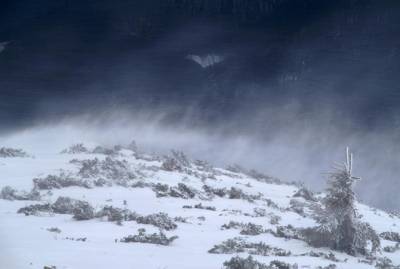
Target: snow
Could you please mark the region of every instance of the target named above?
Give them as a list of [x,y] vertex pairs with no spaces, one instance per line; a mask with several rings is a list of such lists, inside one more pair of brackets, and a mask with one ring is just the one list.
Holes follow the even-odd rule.
[[[292,251],[292,255],[287,257],[264,256],[254,255],[255,260],[266,263],[278,259],[292,264],[297,263],[300,268],[313,268],[334,263],[340,268],[375,268],[371,265],[357,262],[363,257],[354,257],[324,248],[316,249],[299,240],[278,238],[268,233],[252,236],[241,235],[237,229],[220,230],[222,225],[234,221],[245,223],[250,222],[261,225],[266,229],[276,229],[276,224],[270,224],[269,212],[281,217],[279,225],[291,225],[297,228],[314,226],[315,222],[308,214],[304,217],[290,210],[284,210],[290,207],[290,201],[298,189],[295,185],[263,183],[242,173],[235,173],[222,169],[215,169],[215,179],[207,177],[202,178],[184,171],[165,171],[160,169],[162,162],[136,158],[134,152],[124,148],[115,159],[128,161],[131,171],[141,171],[141,176],[137,179],[147,183],[161,183],[175,186],[180,182],[200,192],[204,184],[216,188],[238,188],[247,194],[262,194],[263,198],[272,200],[279,208],[271,207],[262,199],[251,202],[243,199],[229,199],[225,197],[215,197],[211,200],[205,200],[198,196],[192,199],[186,199],[171,197],[157,197],[151,187],[125,187],[116,185],[90,188],[74,187],[48,190],[41,190],[42,202],[54,202],[60,195],[87,201],[97,210],[106,205],[128,209],[142,215],[164,212],[171,217],[187,217],[187,223],[177,222],[178,226],[177,230],[165,231],[166,235],[180,237],[169,246],[138,243],[121,243],[119,239],[136,233],[139,228],[145,228],[148,233],[158,232],[158,228],[133,221],[123,221],[121,225],[98,218],[85,221],[74,220],[71,215],[51,214],[43,214],[39,216],[27,216],[17,213],[18,209],[24,206],[38,203],[38,201],[10,201],[0,199],[0,264],[0,268],[41,268],[52,265],[65,269],[94,268],[129,268],[220,269],[225,261],[236,255],[247,257],[248,253],[228,254],[209,254],[208,250],[226,240],[239,236],[249,242],[264,242],[272,246]],[[0,158],[0,187],[10,186],[18,190],[30,191],[33,186],[32,179],[58,173],[62,170],[77,173],[78,169],[77,165],[69,162],[73,159],[83,160],[97,158],[103,161],[106,156],[99,154],[62,154],[58,143],[53,149],[47,143],[46,150],[34,150],[27,152],[35,157],[25,158]],[[386,231],[400,232],[400,219],[380,210],[376,210],[362,204],[357,204],[359,213],[363,215],[363,220],[369,222],[378,233]],[[340,260],[345,262],[335,262],[318,257],[298,256],[310,251],[332,253]],[[400,251],[393,253],[383,253],[377,255],[386,255],[396,264],[400,264]],[[192,206],[200,203],[204,206],[215,206],[216,211],[192,208],[183,208],[184,204]],[[254,217],[254,208],[262,208],[266,210],[267,215],[262,217]],[[207,174],[194,165],[189,169],[203,175]],[[62,233],[49,232],[47,228],[58,227]],[[382,240],[382,246],[393,245],[393,242]],[[83,242],[66,238],[88,238]],[[157,167],[157,169],[146,169],[149,167]]]

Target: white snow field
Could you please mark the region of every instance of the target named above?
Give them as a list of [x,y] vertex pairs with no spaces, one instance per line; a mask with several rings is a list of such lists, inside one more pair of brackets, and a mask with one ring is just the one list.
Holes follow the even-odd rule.
[[[0,201],[0,268],[8,269],[21,268],[45,268],[86,269],[90,268],[169,269],[224,269],[223,263],[236,256],[247,258],[251,253],[254,260],[267,264],[274,260],[283,261],[293,267],[270,267],[273,268],[374,268],[378,258],[387,257],[395,264],[400,264],[400,249],[389,252],[382,250],[386,246],[395,246],[397,242],[381,239],[381,251],[376,254],[376,260],[369,260],[362,256],[355,257],[325,248],[313,248],[304,241],[290,237],[290,231],[300,228],[315,226],[310,207],[313,203],[319,203],[318,194],[315,201],[300,196],[294,197],[300,188],[296,185],[283,183],[276,179],[252,172],[215,168],[205,162],[189,160],[178,152],[167,158],[138,153],[133,147],[107,149],[100,147],[81,145],[69,148],[51,145],[51,141],[47,141],[46,150],[27,151],[28,156],[5,156],[4,151],[0,161],[0,188],[3,188]],[[400,232],[400,220],[397,216],[359,204],[358,213],[378,232]],[[76,207],[64,214],[53,206],[59,197],[66,197],[87,202],[92,206],[93,214],[87,219],[77,219]],[[256,253],[249,246],[236,251],[210,251],[216,245],[233,238],[238,242],[256,243],[261,242],[269,246],[265,253]],[[167,239],[176,236],[164,244],[154,244],[150,242],[122,242],[130,235],[137,235],[140,228],[145,228],[145,234],[159,233],[161,228]],[[146,216],[158,213],[166,213],[156,221],[143,221]],[[20,208],[39,204],[51,206],[27,210],[17,213]]]

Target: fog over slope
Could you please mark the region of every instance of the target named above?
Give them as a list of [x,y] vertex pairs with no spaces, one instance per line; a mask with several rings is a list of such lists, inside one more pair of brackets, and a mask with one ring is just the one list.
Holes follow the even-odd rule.
[[[182,149],[195,158],[207,159],[220,165],[236,163],[290,180],[300,180],[316,190],[325,187],[325,174],[334,160],[340,160],[347,145],[355,152],[355,173],[364,179],[358,186],[358,195],[365,203],[397,211],[400,200],[397,196],[398,182],[399,130],[400,24],[400,6],[397,1],[268,1],[113,1],[39,1],[6,1],[0,12],[0,42],[8,42],[0,53],[0,130],[3,144],[24,147],[39,147],[54,139],[62,144],[84,141],[114,144],[137,140],[138,145],[157,152],[164,152],[172,148]],[[187,55],[217,55],[225,60],[206,68],[189,59]]]

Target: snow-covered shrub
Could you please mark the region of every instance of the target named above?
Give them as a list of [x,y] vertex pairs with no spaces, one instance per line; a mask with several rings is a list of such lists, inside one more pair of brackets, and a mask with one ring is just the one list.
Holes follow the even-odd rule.
[[229,199],[243,199],[253,203],[254,200],[258,200],[261,199],[262,194],[254,195],[246,194],[242,189],[231,187],[232,188],[228,191],[229,197]]
[[292,196],[295,197],[299,197],[303,198],[307,201],[312,201],[314,202],[318,200],[315,197],[313,192],[304,187],[302,187]]
[[304,211],[304,209],[306,206],[306,204],[304,202],[300,201],[297,199],[291,199],[289,205],[290,203],[290,207],[289,210],[293,211],[301,216],[305,217],[306,215]]
[[335,269],[338,267],[334,264],[329,264],[329,265],[322,267],[323,266],[319,266],[315,269]]
[[273,260],[272,262],[271,260],[269,267],[272,269],[288,269],[297,268],[297,265],[292,266],[289,264],[282,261],[277,260]]
[[214,188],[210,186],[206,185],[203,185],[203,189],[206,193],[206,194],[212,198],[215,196],[221,197],[225,197],[228,193],[228,190],[225,188]]
[[16,200],[40,200],[40,192],[39,192],[36,190],[31,190],[29,193],[24,191],[18,191],[9,186],[4,186],[6,187],[3,187],[0,193],[0,199],[11,200],[9,201]]
[[400,265],[394,266],[392,260],[386,257],[380,257],[382,258],[378,258],[377,262],[376,260],[375,268],[380,269],[400,269]]
[[248,223],[243,223],[232,221],[231,221],[227,224],[225,224],[221,226],[221,229],[241,229],[240,234],[245,235],[258,235],[266,232],[263,227],[262,225],[258,225],[250,222]]
[[77,220],[88,220],[94,218],[95,214],[94,213],[94,208],[87,202],[78,200],[75,203],[73,211],[73,218]]
[[213,171],[213,166],[209,163],[206,161],[201,160],[197,160],[193,163],[198,167],[198,170],[211,173],[215,171]]
[[196,191],[190,187],[183,183],[178,183],[177,187],[174,187],[170,188],[170,196],[175,197],[183,198],[186,199],[190,199],[195,197],[196,193]]
[[107,156],[104,160],[99,160],[98,158],[79,161],[75,162],[81,166],[78,172],[78,176],[85,178],[100,178],[111,179],[115,184],[123,186],[128,186],[129,181],[136,178],[134,171],[130,168],[129,163],[125,160],[120,161]]
[[276,228],[276,232],[272,234],[275,236],[287,239],[298,239],[300,238],[299,231],[291,225],[290,224],[286,226],[277,226]]
[[48,228],[47,231],[57,233],[61,233],[61,230],[59,228],[55,227],[50,227],[52,228]]
[[231,221],[227,224],[223,224],[221,227],[222,230],[227,229],[238,229],[242,227],[242,223],[234,221]]
[[183,152],[179,151],[172,150],[170,155],[165,157],[162,166],[161,166],[163,170],[170,171],[181,171],[185,168],[190,168],[191,164],[188,158],[187,157]]
[[257,207],[255,208],[253,208],[253,212],[254,212],[253,216],[256,217],[266,217],[268,215],[266,209]]
[[152,189],[156,194],[157,197],[164,197],[168,196],[169,190],[169,185],[165,184],[158,183],[154,185]]
[[[266,206],[276,209],[277,209],[282,211],[283,209],[278,206],[275,202],[268,198],[262,198],[262,201],[266,203]],[[259,197],[261,198],[262,195],[260,193]]]
[[397,243],[393,246],[385,246],[383,249],[383,251],[390,253],[393,253],[399,250],[400,250],[400,243]]
[[240,238],[232,238],[234,239],[229,239],[217,245],[216,245],[208,251],[209,253],[216,254],[231,254],[245,252],[245,250],[244,246],[245,242]]
[[291,255],[290,251],[286,251],[280,248],[272,247],[262,242],[257,243],[249,242],[244,241],[242,238],[237,237],[235,238],[226,240],[210,249],[208,252],[214,254],[227,254],[242,253],[246,252],[246,253],[254,255],[269,256],[289,256]]
[[248,256],[247,258],[243,258],[236,256],[237,257],[232,257],[229,261],[225,261],[223,264],[225,269],[269,269],[272,268],[266,265],[255,260],[254,260],[252,256]]
[[268,214],[268,215],[270,219],[269,223],[273,225],[278,225],[281,220],[281,217],[272,213]]
[[54,213],[63,214],[73,214],[75,206],[77,205],[78,200],[77,200],[67,197],[66,197],[61,196],[57,198],[56,202],[52,204],[52,209]]
[[131,235],[127,237],[121,238],[120,242],[129,243],[133,242],[136,243],[145,243],[162,245],[167,246],[171,244],[172,242],[178,238],[178,236],[167,237],[161,230],[159,233],[147,234],[145,233],[145,229],[139,229],[137,235]]
[[37,215],[42,212],[62,214],[73,214],[75,219],[80,220],[85,220],[94,218],[94,210],[92,206],[88,202],[77,200],[67,197],[59,197],[54,204],[48,204],[50,203],[42,204],[37,204],[24,207],[19,209],[17,213],[23,213],[26,215]]
[[188,222],[187,218],[179,216],[175,217],[174,216],[174,220],[175,222],[188,223]]
[[142,224],[148,224],[153,225],[161,229],[168,230],[173,230],[177,228],[177,225],[172,218],[167,215],[169,214],[163,213],[155,213],[157,214],[153,214],[145,216],[139,216],[135,219],[137,223]]
[[152,187],[153,190],[156,194],[157,197],[167,197],[167,196],[171,197],[187,199],[190,199],[195,197],[197,192],[196,190],[190,187],[183,183],[178,183],[178,185],[176,186],[171,187],[166,184],[162,184],[158,183]]
[[82,187],[87,188],[91,188],[92,186],[90,182],[86,180],[77,179],[70,176],[63,172],[62,172],[58,175],[49,175],[44,178],[34,178],[33,181],[35,190],[36,189],[43,190],[47,190],[64,188],[74,186]]
[[331,252],[328,253],[328,254],[321,252],[309,251],[311,252],[304,253],[299,256],[304,256],[317,257],[322,258],[335,262],[340,262],[340,260]]
[[162,164],[161,168],[167,171],[181,171],[182,169],[182,168],[178,162],[178,161],[173,158],[169,157],[167,157]]
[[4,158],[21,157],[29,157],[29,156],[26,152],[21,149],[17,149],[11,148],[1,147],[0,150],[0,158]]
[[85,144],[80,143],[78,144],[76,144],[72,145],[68,148],[61,151],[62,154],[76,154],[85,153],[89,153],[89,150],[83,145]]
[[200,202],[198,205],[197,203],[194,207],[194,208],[199,209],[209,210],[212,211],[216,211],[216,208],[213,206],[203,206]]
[[396,232],[383,232],[379,234],[380,237],[386,240],[392,241],[400,243],[400,234]]
[[240,232],[240,234],[245,235],[258,235],[265,232],[263,226],[261,225],[254,224],[249,222],[249,223],[242,225],[242,229]]
[[246,258],[242,258],[237,256],[236,257],[232,257],[229,261],[224,262],[224,265],[223,263],[225,269],[297,269],[298,267],[296,264],[292,265],[289,264],[281,261],[275,260],[271,261],[269,265],[255,261],[251,255]]
[[107,219],[107,221],[114,222],[119,222],[119,223],[124,220],[128,220],[129,217],[131,219],[132,214],[129,210],[117,208],[112,206],[104,206],[101,210],[97,212],[95,216],[99,218],[106,217]]
[[47,203],[45,204],[36,204],[23,207],[18,210],[17,213],[22,213],[26,215],[26,216],[33,215],[38,215],[43,212],[51,213],[52,211],[52,209],[51,204]]
[[95,154],[112,155],[117,155],[119,154],[119,150],[121,150],[121,147],[117,146],[115,146],[112,149],[101,146],[96,146],[91,153]]

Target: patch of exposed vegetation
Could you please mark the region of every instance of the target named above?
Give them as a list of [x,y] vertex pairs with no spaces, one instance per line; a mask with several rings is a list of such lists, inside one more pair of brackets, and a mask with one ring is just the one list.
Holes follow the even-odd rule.
[[72,177],[71,175],[64,172],[62,172],[58,175],[49,175],[44,178],[35,178],[33,179],[34,189],[42,190],[46,190],[57,189],[75,186],[79,187],[90,188],[93,186],[90,181],[86,180],[78,179]]
[[245,235],[258,235],[267,232],[263,227],[262,225],[258,225],[250,222],[248,223],[243,223],[232,221],[231,221],[227,224],[225,224],[221,226],[221,229],[241,229],[240,234]]
[[144,229],[138,229],[138,234],[125,237],[120,240],[120,242],[129,243],[145,243],[161,245],[166,246],[170,245],[172,242],[178,238],[178,236],[167,237],[161,230],[158,234],[156,233],[150,234],[146,234],[146,230]]
[[169,185],[157,183],[153,186],[153,190],[156,194],[157,197],[170,197],[186,199],[191,199],[195,197],[197,192],[196,190],[190,187],[183,183],[179,183],[177,184],[179,185],[170,187]]
[[9,186],[4,186],[6,187],[3,187],[0,193],[0,199],[9,200],[11,201],[16,200],[31,200],[36,201],[40,200],[40,195],[39,191],[35,190],[34,189],[29,192],[22,191],[18,191]]
[[197,204],[193,206],[188,205],[184,205],[183,208],[190,209],[194,208],[197,209],[207,210],[212,211],[216,211],[216,208],[213,206],[203,206],[202,203],[198,203],[200,204]]
[[0,150],[0,158],[5,158],[26,157],[30,157],[25,151],[21,149],[9,148],[5,147],[1,147]]
[[177,225],[172,218],[167,215],[169,214],[163,213],[155,213],[157,214],[153,214],[145,216],[140,216],[136,217],[135,221],[140,224],[149,224],[165,230],[173,230],[177,228]]
[[396,242],[400,243],[400,234],[396,232],[383,232],[378,235],[383,239]]
[[237,237],[235,238],[226,240],[210,249],[208,252],[214,254],[227,254],[242,253],[246,253],[254,255],[269,256],[290,256],[291,252],[286,250],[268,245],[262,242],[257,243],[247,242],[241,238]]
[[271,261],[269,265],[255,261],[251,255],[246,258],[242,258],[237,256],[236,257],[232,257],[229,261],[225,261],[223,265],[225,269],[294,269],[299,267],[296,264],[292,265],[289,264],[281,261],[275,260]]

